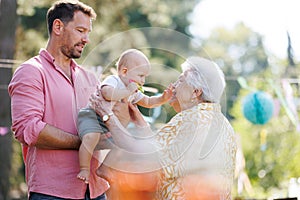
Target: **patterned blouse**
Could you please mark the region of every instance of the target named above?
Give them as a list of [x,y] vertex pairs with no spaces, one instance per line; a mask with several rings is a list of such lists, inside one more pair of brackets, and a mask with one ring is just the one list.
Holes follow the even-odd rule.
[[172,120],[159,131],[156,139],[158,143],[160,163],[162,166],[162,172],[160,173],[157,193],[156,197],[158,200],[205,199],[207,200],[212,199],[227,200],[231,199],[231,190],[233,181],[235,165],[235,158],[237,146],[235,136],[233,129],[228,121],[221,111],[220,105],[213,103],[202,103],[192,108],[182,111],[172,118]]

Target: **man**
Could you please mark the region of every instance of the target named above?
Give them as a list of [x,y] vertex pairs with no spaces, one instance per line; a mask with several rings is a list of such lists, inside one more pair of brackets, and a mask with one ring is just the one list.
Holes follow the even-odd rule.
[[78,65],[73,59],[80,58],[85,45],[89,42],[89,35],[92,25],[92,20],[96,18],[96,13],[92,8],[78,1],[65,0],[54,3],[47,13],[47,18],[49,38],[46,49],[41,49],[38,55],[23,63],[16,71],[9,85],[9,93],[11,97],[12,109],[12,128],[18,141],[22,144],[24,160],[26,168],[26,177],[29,199],[33,200],[38,199],[106,199],[104,192],[109,188],[108,183],[103,179],[96,176],[95,171],[99,165],[99,155],[94,155],[91,166],[91,176],[89,186],[75,177],[79,171],[78,150],[80,143],[76,127],[77,112],[82,107],[86,106],[90,94],[97,83],[96,78]]

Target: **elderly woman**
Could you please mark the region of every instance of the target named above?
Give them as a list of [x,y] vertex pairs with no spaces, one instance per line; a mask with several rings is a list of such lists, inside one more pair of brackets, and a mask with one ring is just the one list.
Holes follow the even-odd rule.
[[136,122],[138,127],[144,127],[142,136],[137,138],[128,133],[112,113],[109,105],[104,101],[97,101],[93,102],[96,110],[100,116],[110,116],[106,123],[113,137],[116,147],[107,157],[105,163],[109,170],[97,173],[109,179],[112,184],[112,195],[117,195],[111,199],[157,199],[161,200],[178,199],[203,199],[224,200],[231,199],[231,188],[234,174],[236,147],[235,134],[230,124],[221,111],[219,102],[225,87],[225,82],[223,73],[215,63],[200,57],[189,57],[182,65],[183,72],[172,86],[173,96],[169,103],[177,113],[173,118],[156,133],[151,133],[145,122],[135,106],[129,105],[132,119]]

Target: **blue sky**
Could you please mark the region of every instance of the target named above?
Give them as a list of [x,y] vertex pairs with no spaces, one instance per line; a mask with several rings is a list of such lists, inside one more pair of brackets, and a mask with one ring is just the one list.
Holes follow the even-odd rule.
[[192,20],[192,26],[189,28],[193,35],[199,36],[203,38],[207,37],[212,29],[216,27],[221,26],[231,29],[237,22],[244,22],[245,25],[249,27],[254,31],[264,35],[264,43],[270,52],[281,58],[286,58],[287,38],[287,31],[289,31],[291,38],[296,60],[300,62],[300,11],[299,13],[300,5],[300,0],[202,0],[195,8],[191,18]]

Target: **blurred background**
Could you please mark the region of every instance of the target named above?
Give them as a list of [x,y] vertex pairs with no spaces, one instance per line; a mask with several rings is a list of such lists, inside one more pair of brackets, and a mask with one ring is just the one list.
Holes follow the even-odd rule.
[[[154,0],[150,1],[142,0],[81,0],[94,8],[97,13],[97,20],[93,22],[93,30],[90,35],[91,43],[87,45],[82,56],[77,62],[87,68],[96,72],[100,79],[109,74],[114,73],[115,62],[122,51],[128,48],[139,48],[150,58],[152,66],[151,74],[146,81],[147,93],[154,95],[160,92],[180,75],[180,65],[188,55],[197,55],[212,59],[222,68],[226,77],[227,87],[222,102],[223,112],[230,121],[236,132],[240,148],[237,154],[237,164],[233,198],[238,199],[272,199],[290,197],[300,197],[300,160],[299,83],[299,67],[300,52],[297,48],[299,37],[296,21],[299,17],[295,9],[299,3],[295,0],[264,0],[260,1],[256,0]],[[7,86],[15,69],[23,62],[38,53],[40,49],[46,46],[48,36],[45,18],[47,10],[54,1],[46,0],[0,0],[0,195],[0,199],[26,199],[26,186],[24,178],[24,168],[20,145],[14,138],[11,130],[10,100],[7,91]],[[153,117],[151,122],[155,128],[170,119],[175,113],[167,104],[158,111],[142,110],[145,117]]]

